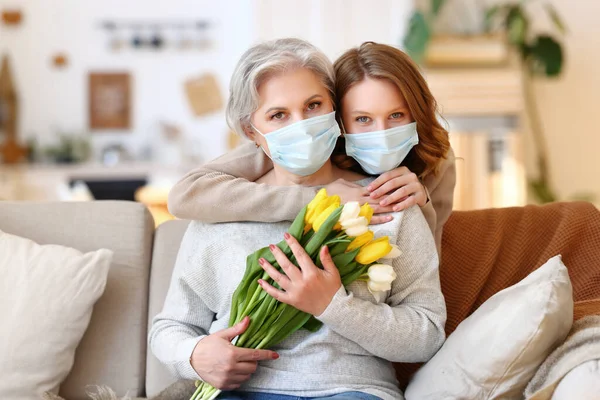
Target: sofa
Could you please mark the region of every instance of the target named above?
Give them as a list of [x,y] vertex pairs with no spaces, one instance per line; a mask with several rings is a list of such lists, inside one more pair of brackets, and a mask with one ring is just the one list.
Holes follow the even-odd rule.
[[[41,244],[58,244],[73,247],[84,252],[104,248],[113,249],[114,255],[105,292],[95,306],[90,324],[77,350],[72,371],[60,388],[60,395],[68,400],[85,400],[88,385],[98,384],[110,386],[118,394],[141,398],[152,397],[174,381],[167,371],[152,355],[147,345],[147,333],[153,317],[162,309],[180,242],[189,222],[180,220],[168,221],[155,229],[154,222],[146,207],[139,203],[116,201],[96,201],[76,203],[54,202],[0,202],[0,229],[9,233],[29,238]],[[442,287],[448,302],[448,334],[480,304],[499,290],[515,283],[555,254],[562,253],[564,262],[569,266],[576,304],[576,318],[591,314],[600,314],[600,264],[593,265],[600,257],[600,213],[588,203],[558,203],[551,205],[453,213],[446,226],[443,240],[441,269]],[[398,365],[399,380],[404,384],[416,366]]]

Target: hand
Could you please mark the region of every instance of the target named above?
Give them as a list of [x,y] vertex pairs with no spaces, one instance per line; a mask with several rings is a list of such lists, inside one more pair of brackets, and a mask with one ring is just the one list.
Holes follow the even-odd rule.
[[390,171],[386,172],[381,175],[367,187],[372,199],[379,199],[379,205],[384,206],[393,206],[393,211],[400,211],[417,204],[421,207],[425,206],[428,200],[426,190],[419,180],[417,176],[405,167],[400,167]]
[[251,374],[256,371],[258,361],[278,359],[279,355],[272,351],[241,348],[232,345],[231,341],[246,330],[249,325],[250,318],[246,317],[241,321],[232,327],[216,332],[200,340],[192,352],[191,365],[201,378],[217,389],[228,390],[239,388],[241,384],[250,378]]
[[279,301],[290,305],[304,312],[317,316],[323,313],[342,284],[339,272],[332,260],[327,247],[323,246],[320,253],[321,261],[325,269],[318,268],[295,238],[287,233],[283,236],[291,249],[300,267],[296,267],[277,246],[270,246],[272,252],[285,274],[280,272],[267,261],[261,258],[259,262],[263,268],[268,274],[284,291],[279,290],[261,279],[257,282],[267,293]]
[[382,206],[379,204],[379,200],[370,197],[370,192],[364,187],[354,183],[343,179],[339,179],[325,186],[325,187],[329,195],[339,195],[342,204],[351,201],[357,201],[361,205],[365,203],[369,203],[373,209],[374,213],[370,223],[372,225],[381,224],[392,220],[394,218],[389,215],[377,215],[384,213],[389,213],[393,211],[393,206]]

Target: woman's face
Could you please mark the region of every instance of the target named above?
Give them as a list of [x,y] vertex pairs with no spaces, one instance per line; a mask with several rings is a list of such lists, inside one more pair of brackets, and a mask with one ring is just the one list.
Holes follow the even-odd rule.
[[[274,75],[266,79],[258,88],[258,92],[260,100],[259,106],[251,119],[253,126],[265,135],[296,122],[306,119],[330,113],[334,110],[329,92],[316,75],[310,69],[299,68]],[[268,147],[265,138],[250,127],[247,131],[248,136],[268,151]]]
[[386,79],[373,79],[368,77],[351,87],[342,99],[341,105],[342,109],[342,118],[345,130],[347,134],[370,132],[388,129],[410,123],[414,121],[404,97],[396,85]]

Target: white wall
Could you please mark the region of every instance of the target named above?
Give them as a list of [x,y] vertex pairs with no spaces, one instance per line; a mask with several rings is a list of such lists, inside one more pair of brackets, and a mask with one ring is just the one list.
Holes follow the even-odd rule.
[[304,1],[292,0],[255,0],[257,36],[260,40],[264,40],[289,36],[298,37],[309,41],[319,47],[333,60],[346,50],[367,41],[374,41],[397,46],[401,44],[403,35],[414,4],[411,0],[308,0]]
[[[194,118],[184,97],[183,82],[187,79],[205,72],[217,73],[225,98],[228,88],[229,77],[240,54],[251,44],[254,37],[253,28],[252,5],[246,1],[177,0],[163,1],[131,0],[62,0],[58,1],[36,0],[0,0],[0,10],[13,6],[22,9],[24,16],[23,23],[15,29],[0,25],[0,54],[9,51],[20,98],[20,131],[23,136],[34,135],[47,142],[55,130],[86,131],[88,124],[87,71],[129,71],[133,78],[133,116],[131,132],[99,132],[92,135],[97,149],[115,141],[123,143],[136,153],[157,136],[161,120],[180,125],[191,142],[190,146],[197,150],[205,160],[215,157],[226,150],[226,126],[223,112],[204,118]],[[125,20],[190,20],[209,19],[214,25],[211,34],[215,42],[214,50],[179,52],[172,50],[160,52],[126,50],[119,53],[111,52],[108,48],[109,35],[98,27],[100,21],[111,18]],[[62,71],[51,67],[51,56],[58,51],[65,52],[69,58],[69,66]]]

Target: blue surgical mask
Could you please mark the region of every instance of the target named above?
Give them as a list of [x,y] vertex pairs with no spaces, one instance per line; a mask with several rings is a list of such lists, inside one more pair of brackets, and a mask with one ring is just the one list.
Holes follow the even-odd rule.
[[361,166],[365,172],[375,175],[391,170],[399,166],[414,146],[419,143],[416,122],[384,130],[371,132],[348,134],[344,136],[347,155],[353,157]]
[[262,133],[252,125],[254,129],[266,139],[272,161],[293,174],[307,176],[317,172],[329,159],[334,149],[337,139],[341,135],[340,130],[335,118],[335,111],[328,114],[303,120],[266,134]]

